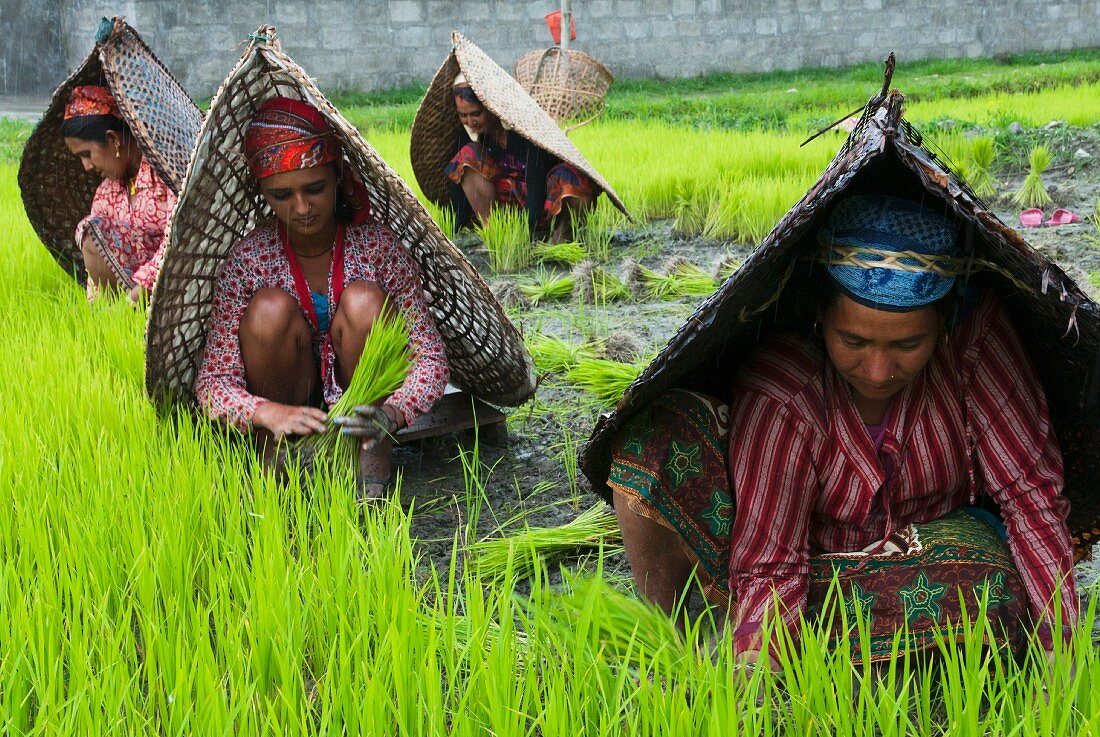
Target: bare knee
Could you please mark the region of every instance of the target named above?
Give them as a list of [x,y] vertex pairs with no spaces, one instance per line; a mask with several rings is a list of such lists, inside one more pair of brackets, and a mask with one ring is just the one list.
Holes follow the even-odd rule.
[[460,186],[474,212],[483,220],[487,219],[496,195],[495,183],[479,173],[467,168],[460,182]]
[[280,343],[287,339],[309,338],[305,319],[295,298],[280,288],[265,288],[256,292],[242,316],[239,333],[242,342],[248,340],[266,343]]
[[360,281],[348,285],[342,292],[332,326],[333,340],[337,342],[353,336],[358,336],[362,339],[367,335],[382,312],[387,300],[387,294],[377,283]]

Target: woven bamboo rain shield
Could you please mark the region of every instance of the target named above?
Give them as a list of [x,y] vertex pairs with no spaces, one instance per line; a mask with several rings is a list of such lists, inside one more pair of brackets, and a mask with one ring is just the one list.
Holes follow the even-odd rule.
[[74,237],[77,222],[88,215],[100,178],[95,172],[85,172],[80,160],[68,150],[59,131],[73,87],[83,85],[106,85],[112,92],[125,121],[154,170],[175,193],[179,194],[195,139],[202,123],[202,114],[179,83],[132,27],[117,17],[102,24],[95,47],[78,69],[57,88],[45,113],[26,143],[17,176],[26,212],[35,231],[59,264],[82,282],[85,277],[83,259]]
[[146,386],[153,400],[194,403],[193,386],[203,353],[218,271],[233,244],[247,233],[260,219],[274,216],[260,196],[243,152],[243,136],[256,109],[269,98],[284,96],[305,101],[317,107],[329,121],[342,143],[347,161],[367,188],[373,217],[391,228],[418,264],[431,313],[443,337],[453,384],[492,403],[521,404],[535,389],[534,367],[521,337],[478,273],[438,228],[417,198],[358,132],[321,94],[306,73],[282,52],[272,27],[264,27],[254,34],[242,58],[217,91],[195,147],[195,152],[176,208],[168,249],[152,299],[147,336]]
[[601,418],[581,454],[581,468],[596,490],[606,497],[612,439],[626,422],[661,394],[675,387],[704,390],[728,402],[731,383],[742,360],[784,320],[791,320],[791,307],[799,293],[810,293],[811,259],[817,247],[814,235],[838,198],[847,193],[880,192],[940,203],[959,221],[964,252],[969,250],[1003,300],[1044,385],[1066,466],[1065,492],[1073,504],[1068,523],[1080,548],[1092,546],[1100,534],[1100,428],[1095,400],[1100,344],[1100,310],[1055,263],[1028,245],[1017,232],[1003,223],[923,145],[920,134],[902,118],[903,95],[893,90],[872,99],[861,120],[823,175],[784,217],[739,270],[698,308],[624,395],[612,413]]
[[451,52],[432,80],[414,119],[411,135],[411,160],[417,181],[426,197],[441,206],[449,204],[448,181],[443,170],[455,153],[461,125],[458,119],[452,92],[454,79],[461,71],[484,106],[525,139],[562,160],[574,165],[592,179],[596,187],[605,193],[613,204],[629,217],[628,212],[619,197],[555,122],[523,88],[517,81],[476,46],[458,32],[453,32]]

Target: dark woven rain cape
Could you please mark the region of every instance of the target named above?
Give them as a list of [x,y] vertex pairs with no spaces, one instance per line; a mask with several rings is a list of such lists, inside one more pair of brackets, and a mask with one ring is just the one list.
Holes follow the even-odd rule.
[[244,133],[256,109],[269,98],[283,96],[306,101],[318,108],[330,122],[343,146],[345,157],[367,189],[373,218],[393,229],[401,246],[409,251],[419,267],[428,306],[444,340],[453,384],[492,403],[520,404],[535,391],[534,368],[522,338],[475,269],[440,230],[406,184],[319,91],[307,74],[282,52],[272,27],[266,26],[253,35],[245,53],[214,96],[175,209],[168,248],[152,298],[147,333],[146,387],[153,400],[194,403],[193,386],[203,354],[218,272],[233,244],[270,213],[249,170],[243,150]]
[[94,48],[78,69],[54,91],[49,107],[27,141],[20,164],[18,179],[25,210],[34,230],[60,265],[83,283],[85,275],[82,256],[74,236],[77,223],[89,214],[92,201],[101,179],[95,172],[85,172],[79,159],[68,150],[59,131],[72,88],[83,85],[105,85],[111,90],[126,124],[137,140],[144,156],[172,191],[179,194],[195,139],[202,123],[202,114],[179,83],[132,27],[118,17],[102,22]]
[[426,198],[442,206],[449,204],[448,183],[444,169],[456,152],[462,127],[458,119],[452,92],[454,79],[461,71],[484,106],[525,139],[584,172],[618,209],[629,216],[624,205],[615,192],[554,121],[512,76],[457,31],[452,33],[452,50],[432,80],[414,119],[411,135],[411,161],[417,181]]
[[886,88],[869,103],[860,122],[822,176],[776,226],[734,276],[700,306],[628,390],[611,413],[601,418],[581,454],[582,470],[597,492],[607,498],[612,439],[628,420],[658,396],[676,387],[703,390],[726,401],[739,364],[780,322],[790,318],[789,304],[801,293],[813,292],[808,280],[822,277],[821,270],[811,271],[811,256],[817,248],[815,233],[840,196],[868,191],[939,201],[959,221],[963,250],[994,265],[983,273],[1002,298],[1044,385],[1066,466],[1066,492],[1073,505],[1068,524],[1078,546],[1088,546],[1100,537],[1100,444],[1096,376],[1100,363],[1100,310],[1056,264],[1027,244],[1017,232],[1003,223],[923,145],[920,134],[902,118],[903,95]]

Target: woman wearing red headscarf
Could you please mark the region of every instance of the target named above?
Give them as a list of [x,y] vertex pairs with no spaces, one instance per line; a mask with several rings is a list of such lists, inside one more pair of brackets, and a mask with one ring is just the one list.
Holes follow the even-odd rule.
[[415,361],[405,383],[379,407],[357,408],[358,416],[345,424],[345,432],[364,438],[360,462],[360,492],[365,497],[381,496],[389,479],[390,435],[430,409],[443,394],[449,375],[441,337],[429,313],[416,264],[389,228],[372,220],[364,187],[351,173],[333,129],[315,107],[295,100],[277,97],[260,106],[245,134],[245,151],[251,172],[276,219],[263,223],[233,246],[219,275],[203,360],[195,386],[198,400],[211,416],[255,432],[267,459],[274,450],[273,439],[324,432],[327,428],[324,407],[335,402],[349,383],[370,330],[387,300],[408,322]]
[[135,300],[153,287],[163,254],[167,225],[177,198],[145,159],[136,140],[123,120],[116,102],[108,87],[75,86],[65,111],[61,132],[67,147],[79,158],[85,170],[99,174],[102,178],[93,200],[90,214],[77,224],[76,237],[88,275],[87,292],[90,301],[103,289],[123,289]]

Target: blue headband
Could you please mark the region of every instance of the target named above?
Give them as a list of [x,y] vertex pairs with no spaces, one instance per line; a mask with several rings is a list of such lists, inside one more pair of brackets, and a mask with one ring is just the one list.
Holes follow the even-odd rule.
[[854,300],[869,307],[890,311],[908,311],[932,304],[950,292],[955,280],[953,271],[956,239],[955,226],[943,216],[913,201],[884,195],[860,195],[847,198],[838,204],[826,223],[818,232],[818,241],[822,248],[820,257],[832,279]]

